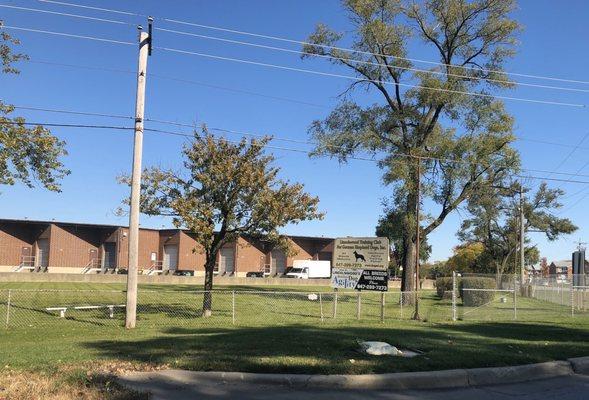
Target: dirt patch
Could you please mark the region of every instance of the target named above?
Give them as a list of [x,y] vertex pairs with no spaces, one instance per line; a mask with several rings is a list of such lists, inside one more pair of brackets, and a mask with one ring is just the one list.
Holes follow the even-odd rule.
[[47,400],[72,400],[76,399],[91,400],[148,400],[147,394],[136,392],[122,387],[115,382],[114,375],[132,371],[152,371],[167,367],[116,361],[112,362],[101,362],[72,365],[61,365],[50,370],[33,371],[15,370],[6,365],[0,372],[0,400],[28,400],[32,399]]

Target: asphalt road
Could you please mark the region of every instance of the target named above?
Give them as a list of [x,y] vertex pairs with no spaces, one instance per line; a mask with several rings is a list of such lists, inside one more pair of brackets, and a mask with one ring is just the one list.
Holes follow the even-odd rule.
[[581,375],[576,375],[515,384],[470,388],[438,390],[383,391],[367,390],[315,390],[311,388],[303,390],[297,390],[281,386],[242,384],[230,384],[219,382],[202,380],[189,385],[156,373],[147,373],[140,378],[121,378],[121,383],[137,390],[151,393],[150,399],[155,400],[171,399],[175,400],[202,399],[278,400],[313,399],[325,400],[329,399],[346,400],[399,400],[430,399],[453,400],[457,399],[498,400],[506,399],[545,400],[555,399],[562,400],[582,400],[589,399],[589,376]]

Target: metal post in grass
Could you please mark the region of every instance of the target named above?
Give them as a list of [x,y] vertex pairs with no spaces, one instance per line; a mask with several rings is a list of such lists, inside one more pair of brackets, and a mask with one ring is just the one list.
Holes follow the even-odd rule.
[[384,324],[385,318],[385,292],[382,292],[381,295],[381,322],[383,322]]
[[513,298],[514,321],[515,320],[517,319],[517,279],[516,280],[514,283]]
[[361,316],[361,293],[362,292],[358,291],[357,296],[357,319],[359,320]]
[[574,288],[572,283],[571,282],[570,289],[570,297],[571,313],[571,317],[574,317]]
[[324,320],[323,310],[322,293],[319,293],[320,312],[320,316],[322,323]]
[[457,320],[457,316],[456,291],[456,273],[457,272],[453,271],[452,276],[452,321],[456,321]]
[[11,291],[9,288],[8,293],[7,304],[6,321],[6,325],[8,328],[9,324],[10,317],[11,299]]
[[338,297],[338,293],[337,288],[334,288],[334,294],[333,311],[333,319],[335,320],[337,316]]
[[232,291],[232,324],[235,325],[235,298],[236,294],[235,291]]

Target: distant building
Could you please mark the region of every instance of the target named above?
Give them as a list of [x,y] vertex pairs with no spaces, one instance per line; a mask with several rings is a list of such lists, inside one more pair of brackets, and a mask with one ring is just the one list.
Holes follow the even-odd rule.
[[[15,220],[0,219],[0,272],[19,271],[42,271],[64,273],[112,272],[128,268],[128,227],[123,226],[47,221]],[[271,276],[283,275],[295,260],[331,260],[334,240],[321,237],[287,236],[297,254],[292,256],[266,242],[241,235],[236,241],[224,245],[217,257],[216,274],[243,277],[253,272]],[[139,228],[139,269],[148,274],[189,272],[195,275],[204,275],[205,257],[191,232],[181,229],[155,229]]]
[[549,264],[548,268],[548,272],[550,276],[555,276],[559,280],[567,280],[573,276],[572,260],[561,260],[559,261],[554,261]]

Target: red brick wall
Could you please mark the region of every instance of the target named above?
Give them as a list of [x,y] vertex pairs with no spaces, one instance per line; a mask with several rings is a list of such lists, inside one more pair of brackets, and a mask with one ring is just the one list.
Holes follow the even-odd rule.
[[266,259],[268,254],[265,250],[264,245],[251,239],[239,238],[237,242],[236,251],[236,273],[243,273],[259,271],[263,268],[264,264],[268,262]]
[[33,246],[35,239],[42,231],[45,228],[37,225],[31,225],[12,223],[0,224],[0,265],[7,266],[16,266],[20,264],[22,247],[31,247],[31,255],[34,255]]
[[[161,258],[159,250],[159,233],[157,230],[139,229],[139,269],[146,269],[150,268],[152,264],[151,259],[151,253],[156,251],[158,260]],[[117,263],[119,268],[128,268],[128,248],[129,244],[128,239],[128,228],[119,228],[118,255]]]
[[194,237],[188,233],[180,230],[179,237],[179,256],[178,269],[181,270],[204,271],[204,266],[206,258],[204,252],[200,251],[201,247],[196,241]]

